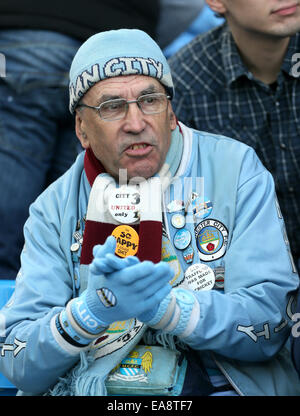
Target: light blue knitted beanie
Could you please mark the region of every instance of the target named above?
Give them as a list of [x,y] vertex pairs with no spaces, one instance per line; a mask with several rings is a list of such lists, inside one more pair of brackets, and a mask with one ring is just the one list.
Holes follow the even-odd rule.
[[69,108],[71,113],[74,113],[75,108],[81,98],[86,92],[90,88],[96,83],[107,78],[136,74],[149,76],[158,79],[166,88],[168,93],[172,98],[174,94],[174,88],[169,66],[165,57],[162,51],[155,41],[147,34],[141,30],[133,29],[122,29],[103,32],[91,36],[78,50],[73,60],[70,71],[70,99]]

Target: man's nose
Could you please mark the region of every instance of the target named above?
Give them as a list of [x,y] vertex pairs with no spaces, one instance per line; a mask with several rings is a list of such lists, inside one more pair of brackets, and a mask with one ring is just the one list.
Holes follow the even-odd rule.
[[136,133],[140,132],[144,129],[146,124],[145,121],[145,116],[142,111],[137,104],[138,103],[129,103],[127,113],[124,119],[125,125],[124,123],[124,127],[125,131],[135,132]]

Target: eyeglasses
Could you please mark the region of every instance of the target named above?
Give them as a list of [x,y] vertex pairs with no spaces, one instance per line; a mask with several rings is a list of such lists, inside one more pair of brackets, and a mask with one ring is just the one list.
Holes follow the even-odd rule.
[[106,101],[102,103],[98,106],[91,106],[83,103],[78,105],[77,107],[85,107],[94,109],[98,112],[101,119],[108,121],[112,121],[119,120],[123,118],[127,115],[129,104],[136,103],[142,112],[147,115],[160,113],[167,109],[168,101],[171,97],[165,94],[161,93],[153,93],[151,94],[141,95],[138,99],[134,100],[128,101],[124,99],[115,99]]

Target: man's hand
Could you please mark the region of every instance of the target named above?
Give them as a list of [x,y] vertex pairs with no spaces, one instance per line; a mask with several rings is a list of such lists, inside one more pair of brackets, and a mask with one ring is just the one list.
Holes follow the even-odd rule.
[[[96,334],[103,328],[116,321],[121,321],[141,315],[145,314],[150,318],[155,314],[161,301],[167,296],[171,289],[169,282],[173,277],[174,272],[166,263],[162,262],[155,264],[149,261],[140,262],[136,257],[130,257],[121,259],[114,255],[116,244],[114,237],[109,237],[103,246],[95,246],[93,253],[95,257],[89,268],[88,287],[80,296],[72,301],[71,310],[73,316],[76,322],[86,331],[92,334]],[[91,319],[87,319],[88,314]]]

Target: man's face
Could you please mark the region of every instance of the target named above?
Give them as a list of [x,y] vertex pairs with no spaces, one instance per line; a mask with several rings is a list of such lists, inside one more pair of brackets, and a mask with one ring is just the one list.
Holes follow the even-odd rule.
[[[127,169],[127,178],[140,177],[147,179],[159,171],[163,164],[171,142],[171,133],[176,127],[176,119],[169,102],[166,111],[158,114],[146,115],[138,108],[137,103],[129,104],[127,115],[122,120],[110,121],[102,120],[96,110],[85,108],[76,111],[76,133],[85,149],[90,148],[103,165],[108,173],[118,179],[120,169]],[[163,87],[155,78],[139,75],[131,75],[107,79],[99,82],[89,89],[82,100],[83,103],[93,106],[97,106],[110,99],[123,98],[127,100],[136,100],[139,96],[149,93],[166,93]]]
[[281,37],[279,38],[290,36],[300,30],[300,0],[216,0],[221,3],[225,9],[224,13],[229,24],[233,30],[236,29],[236,34],[240,31],[249,32],[249,34],[256,34],[271,37]]

